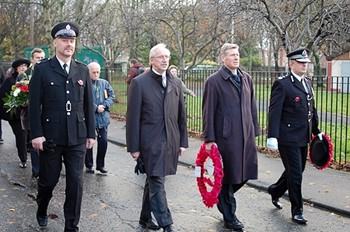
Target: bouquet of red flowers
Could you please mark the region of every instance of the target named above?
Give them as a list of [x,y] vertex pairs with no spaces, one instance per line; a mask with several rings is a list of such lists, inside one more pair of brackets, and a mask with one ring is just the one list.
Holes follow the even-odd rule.
[[18,82],[14,85],[11,87],[11,91],[10,94],[6,94],[6,96],[4,99],[4,107],[8,110],[5,112],[9,112],[12,114],[16,112],[16,108],[23,106],[26,106],[28,103],[28,97],[29,93],[28,88],[29,81],[25,79]]

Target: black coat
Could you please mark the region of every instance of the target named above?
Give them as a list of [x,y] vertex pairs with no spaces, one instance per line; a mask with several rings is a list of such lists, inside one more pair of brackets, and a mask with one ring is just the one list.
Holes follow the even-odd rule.
[[269,112],[268,137],[278,138],[278,145],[291,146],[295,146],[302,147],[307,145],[311,138],[311,131],[315,136],[320,132],[318,128],[318,116],[314,104],[314,93],[310,79],[305,78],[305,83],[309,88],[308,94],[301,82],[290,73],[286,76],[280,77],[274,82],[271,92]]
[[168,84],[166,91],[156,79],[157,75],[153,71],[149,71],[138,76],[132,79],[128,94],[127,122],[126,133],[127,148],[128,152],[133,152],[140,151],[140,157],[144,160],[146,172],[149,176],[162,176],[171,175],[176,173],[180,147],[188,147],[188,140],[186,120],[186,113],[181,80],[177,77],[172,76],[167,71]]
[[33,74],[29,84],[29,112],[31,133],[33,139],[39,137],[43,136],[48,140],[53,140],[55,144],[69,146],[85,143],[87,138],[95,138],[95,124],[91,83],[88,68],[83,64],[73,60],[72,59],[68,78],[56,57],[51,58],[36,64]]

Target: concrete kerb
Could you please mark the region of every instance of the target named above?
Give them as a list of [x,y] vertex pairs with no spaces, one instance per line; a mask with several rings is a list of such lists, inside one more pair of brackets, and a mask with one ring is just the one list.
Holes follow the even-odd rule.
[[[308,199],[304,197],[303,199],[305,203],[311,204],[315,207],[343,216],[348,217],[350,218],[350,208],[349,210],[345,210],[340,208],[331,206],[332,205],[327,204],[317,201],[317,199]],[[119,136],[108,136],[108,141],[118,146],[125,147],[126,147],[126,143],[124,138],[118,139],[119,138],[115,138]],[[258,181],[248,181],[247,184],[249,186],[258,189],[267,193],[267,187],[262,183]],[[190,163],[194,161],[185,160],[183,161],[179,160],[179,164],[188,167],[195,169],[194,168],[195,163]],[[288,194],[286,193],[283,197],[288,200]]]

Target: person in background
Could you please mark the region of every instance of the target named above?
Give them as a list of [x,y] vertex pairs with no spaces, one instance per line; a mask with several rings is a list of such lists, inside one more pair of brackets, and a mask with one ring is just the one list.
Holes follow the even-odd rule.
[[222,188],[218,197],[219,201],[217,205],[218,209],[222,213],[224,221],[224,225],[227,229],[242,230],[244,227],[243,223],[237,218],[236,213],[237,204],[236,203],[235,194],[249,179],[257,179],[258,171],[258,165],[256,145],[255,140],[259,133],[259,128],[257,118],[257,109],[252,78],[248,73],[243,71],[239,68],[240,60],[239,46],[235,44],[225,43],[220,50],[220,60],[223,64],[219,70],[207,78],[204,88],[202,110],[203,108],[203,134],[207,152],[209,153],[212,146],[217,146],[222,157],[224,177],[222,183]]
[[40,227],[46,227],[48,222],[47,211],[54,189],[59,179],[63,162],[65,166],[66,181],[65,200],[63,205],[65,222],[64,231],[79,231],[78,225],[80,218],[83,189],[83,178],[86,149],[91,149],[95,141],[95,123],[91,82],[88,68],[83,64],[71,58],[75,52],[76,40],[79,34],[79,28],[75,23],[63,22],[54,26],[51,31],[56,56],[36,64],[29,86],[29,115],[33,149],[39,150],[40,168],[38,186],[36,219]]
[[267,147],[273,150],[278,149],[285,169],[281,176],[277,182],[268,187],[268,192],[272,198],[272,204],[279,209],[283,209],[279,199],[288,190],[289,197],[291,204],[291,212],[293,221],[300,224],[305,224],[307,221],[303,213],[302,184],[302,175],[305,168],[308,150],[308,144],[311,139],[311,134],[318,135],[322,141],[322,133],[318,128],[318,117],[314,100],[314,93],[310,79],[306,78],[307,67],[310,60],[308,56],[309,51],[302,47],[291,52],[286,56],[289,58],[290,72],[285,76],[279,77],[273,84],[271,91],[269,111],[269,117]]
[[[188,146],[188,140],[186,120],[186,113],[181,81],[178,77],[174,77],[169,73],[168,69],[170,57],[170,51],[166,48],[165,44],[159,44],[151,48],[149,55],[150,70],[138,76],[131,81],[127,107],[126,128],[126,134],[127,150],[131,155],[134,160],[141,159],[144,164],[147,177],[145,183],[142,206],[139,223],[142,227],[155,230],[163,228],[163,231],[170,232],[174,231],[172,217],[168,206],[165,189],[165,176],[176,174],[179,155],[182,155]],[[152,212],[158,224],[157,226],[152,219]]]
[[[20,117],[21,121],[22,129],[26,131],[27,138],[26,141],[27,145],[27,149],[30,153],[31,155],[32,173],[32,177],[34,178],[38,178],[39,176],[39,158],[38,151],[32,148],[31,141],[30,128],[28,114],[28,105],[21,107]],[[30,58],[31,62],[31,63],[30,67],[23,73],[17,76],[17,82],[22,80],[26,80],[30,81],[34,68],[35,64],[41,60],[45,58],[45,53],[43,49],[39,48],[34,48],[31,52]]]
[[[183,81],[182,82],[182,89],[184,94],[189,95],[193,97],[197,96],[196,95],[193,91],[188,88],[187,87]],[[178,77],[178,68],[176,66],[172,65],[169,68],[170,73],[174,76]]]
[[138,60],[133,58],[133,59],[130,60],[130,69],[129,69],[127,78],[126,82],[129,86],[132,80],[132,79],[141,74],[145,71],[144,65],[138,62]]
[[[108,125],[110,124],[110,109],[114,102],[115,96],[114,91],[112,87],[107,80],[100,79],[101,67],[98,62],[92,62],[88,64],[90,77],[92,84],[92,89],[94,104],[95,119],[95,123],[97,135],[97,148],[96,165],[96,169],[102,173],[108,173],[107,169],[105,167],[105,157],[108,143],[107,138]],[[87,150],[85,159],[86,173],[94,173],[93,166],[93,148]]]
[[12,86],[16,83],[17,76],[20,74],[25,72],[28,68],[30,64],[30,60],[20,58],[16,60],[12,63],[12,67],[14,71],[10,77],[6,78],[0,88],[0,118],[8,121],[10,125],[15,136],[16,141],[16,145],[18,156],[20,159],[20,168],[26,168],[27,166],[26,161],[27,163],[26,139],[26,132],[22,129],[21,125],[20,116],[20,108],[15,109],[15,113],[11,114],[10,112],[5,112],[8,110],[4,107],[4,103],[3,98],[7,95],[5,94],[10,94]]

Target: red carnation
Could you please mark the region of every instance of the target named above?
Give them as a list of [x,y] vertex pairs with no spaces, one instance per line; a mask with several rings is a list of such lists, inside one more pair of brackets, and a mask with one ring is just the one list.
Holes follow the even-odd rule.
[[20,86],[22,87],[20,88],[21,92],[28,92],[28,86],[26,85],[22,85],[24,86]]
[[293,101],[298,102],[301,100],[300,97],[296,96],[298,97],[295,97],[295,100]]

